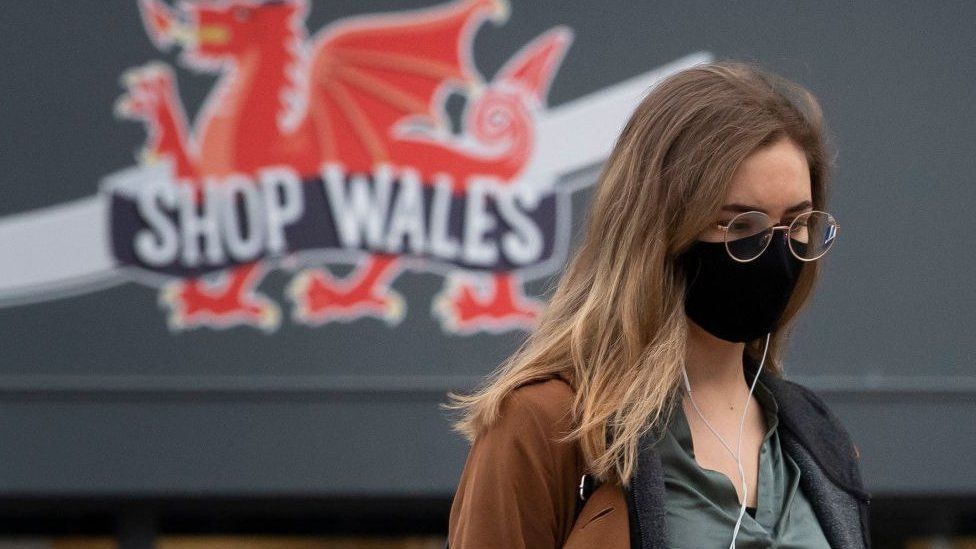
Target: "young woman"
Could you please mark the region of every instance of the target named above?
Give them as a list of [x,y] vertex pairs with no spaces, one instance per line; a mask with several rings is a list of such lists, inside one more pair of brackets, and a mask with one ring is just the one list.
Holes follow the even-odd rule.
[[618,548],[707,548],[740,547],[842,548],[869,547],[868,494],[862,486],[858,450],[840,421],[814,392],[783,377],[782,357],[791,324],[811,296],[824,254],[834,245],[840,226],[826,209],[828,165],[821,108],[811,92],[750,62],[722,61],[693,67],[663,80],[641,102],[620,135],[594,189],[581,242],[560,279],[536,331],[473,395],[450,394],[449,408],[462,410],[456,429],[473,441],[450,512],[448,546],[454,549],[583,547]]

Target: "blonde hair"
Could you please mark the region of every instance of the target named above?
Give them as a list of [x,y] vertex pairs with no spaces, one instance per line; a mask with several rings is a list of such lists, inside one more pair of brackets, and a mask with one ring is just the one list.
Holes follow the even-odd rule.
[[[629,485],[636,463],[639,440],[647,429],[666,424],[679,383],[686,350],[687,322],[684,310],[685,274],[676,258],[690,246],[726,198],[734,172],[747,156],[787,135],[805,151],[810,171],[813,209],[824,210],[828,172],[822,111],[816,98],[802,86],[766,71],[751,61],[724,60],[695,66],[666,77],[643,98],[625,126],[601,172],[588,208],[582,239],[561,276],[537,326],[517,350],[470,395],[447,393],[452,402],[441,406],[463,412],[453,427],[471,442],[497,419],[503,399],[519,385],[560,374],[569,380],[575,395],[571,410],[575,428],[559,440],[578,441],[588,470],[601,480]],[[781,356],[792,320],[809,298],[820,269],[817,261],[806,264],[785,312],[770,337],[764,370],[782,377]],[[745,344],[744,358],[759,363],[766,337]]]

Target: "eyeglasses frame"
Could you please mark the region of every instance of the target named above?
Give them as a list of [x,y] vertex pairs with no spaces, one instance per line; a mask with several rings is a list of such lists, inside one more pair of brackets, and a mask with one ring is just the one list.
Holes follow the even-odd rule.
[[[828,212],[817,210],[811,210],[800,214],[788,225],[777,225],[767,228],[772,234],[764,246],[755,257],[745,260],[741,260],[735,257],[729,248],[728,229],[738,217],[752,213],[759,213],[769,218],[769,216],[763,212],[755,210],[745,212],[741,212],[735,216],[727,224],[717,223],[714,225],[724,231],[723,241],[728,255],[734,260],[741,263],[747,263],[753,261],[762,255],[772,241],[774,235],[774,231],[778,229],[784,229],[788,230],[787,235],[791,232],[794,224],[804,215],[808,216],[813,213],[823,213],[829,216],[833,220],[834,234],[832,240],[836,239],[840,231],[840,224],[836,220],[833,215]],[[808,259],[800,257],[795,251],[789,238],[787,238],[788,247],[791,253],[798,259],[802,261],[808,262],[817,260],[825,255],[832,247],[832,245],[828,247],[816,257]]]

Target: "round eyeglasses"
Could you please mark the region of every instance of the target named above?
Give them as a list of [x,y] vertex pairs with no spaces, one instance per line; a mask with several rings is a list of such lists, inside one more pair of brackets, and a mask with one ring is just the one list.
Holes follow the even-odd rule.
[[831,214],[817,209],[799,214],[787,225],[774,225],[768,214],[758,211],[750,211],[739,213],[726,224],[716,223],[702,236],[702,240],[715,242],[724,241],[726,249],[731,257],[738,262],[749,262],[760,256],[770,243],[775,230],[780,229],[787,230],[789,248],[792,254],[802,261],[814,261],[827,253],[836,239],[840,226]]

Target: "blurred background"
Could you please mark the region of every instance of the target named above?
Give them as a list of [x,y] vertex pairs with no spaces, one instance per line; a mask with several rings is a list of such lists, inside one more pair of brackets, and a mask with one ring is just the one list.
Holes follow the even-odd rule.
[[467,447],[439,406],[448,390],[469,391],[524,340],[576,240],[592,185],[630,111],[658,78],[696,63],[725,57],[752,60],[808,87],[821,100],[836,155],[828,209],[843,227],[813,302],[796,327],[785,366],[787,376],[817,391],[844,421],[860,449],[876,547],[976,547],[976,346],[971,242],[976,142],[976,4],[969,2],[582,2],[243,1],[171,3],[129,0],[31,1],[0,6],[0,548],[440,548]]

